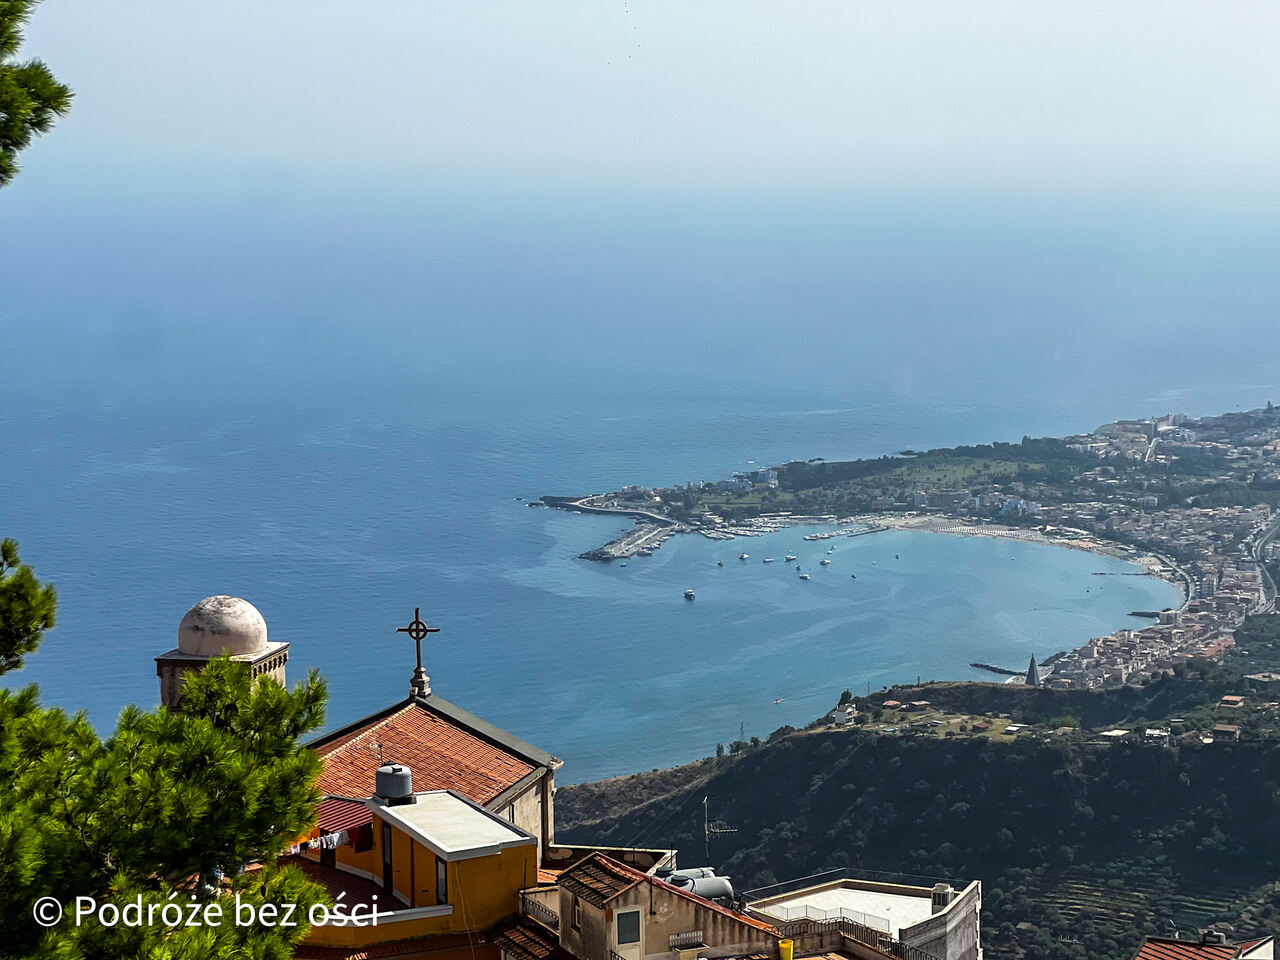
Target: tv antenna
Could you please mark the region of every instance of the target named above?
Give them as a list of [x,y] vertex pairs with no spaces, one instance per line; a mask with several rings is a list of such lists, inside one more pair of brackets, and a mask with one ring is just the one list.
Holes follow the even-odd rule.
[[738,832],[736,828],[721,820],[709,818],[709,797],[704,796],[704,837],[707,866],[711,865],[710,843],[712,836],[731,834]]

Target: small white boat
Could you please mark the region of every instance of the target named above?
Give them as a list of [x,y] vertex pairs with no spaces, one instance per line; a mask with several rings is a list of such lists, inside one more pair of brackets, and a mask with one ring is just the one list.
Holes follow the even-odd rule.
[[748,554],[744,552],[740,555],[739,559],[741,560],[745,560],[749,559],[749,554]]
[[693,600],[695,597],[695,593],[693,589],[686,589],[684,592],[684,596],[686,600]]
[[717,560],[717,565],[721,567],[725,566],[724,565],[724,561],[722,560]]
[[829,565],[831,561],[826,558],[822,558],[824,559],[820,560],[820,565]]
[[810,574],[806,573],[801,573],[799,579],[804,580],[810,580]]
[[834,547],[828,549],[827,553],[829,554],[833,554],[834,552]]
[[627,566],[627,562],[624,561],[620,563],[621,568],[622,567],[626,567]]
[[797,559],[796,555],[787,554],[784,559],[787,562],[792,562]]
[[770,563],[774,562],[774,558],[768,557],[767,557],[763,559],[763,563]]

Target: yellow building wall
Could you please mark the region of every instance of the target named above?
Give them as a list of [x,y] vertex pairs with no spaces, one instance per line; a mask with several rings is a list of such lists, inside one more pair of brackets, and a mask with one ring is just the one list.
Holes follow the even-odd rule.
[[418,844],[414,844],[414,866],[416,886],[413,906],[431,906],[437,904],[436,875],[436,856],[432,851]]
[[[375,927],[331,926],[311,929],[306,942],[330,946],[359,947],[389,941],[471,931],[482,932],[519,913],[520,890],[537,882],[537,847],[533,843],[506,849],[496,854],[447,863],[448,902],[452,909],[450,915],[419,918],[392,923],[384,922]],[[393,882],[396,889],[412,897],[409,907],[397,903],[396,910],[436,906],[436,858],[435,853],[392,826]],[[381,879],[382,863],[382,821],[374,816],[374,849],[358,855],[348,849],[341,862],[351,863]],[[498,950],[492,947],[493,956],[481,955],[476,960],[498,960]],[[433,960],[445,960],[444,955],[432,954]]]
[[335,859],[338,864],[343,865],[357,869],[373,876],[377,882],[381,883],[381,862],[377,848],[358,853],[349,844],[335,849]]
[[537,876],[536,844],[505,849],[499,855],[452,862],[448,865],[449,901],[454,908],[453,922],[452,930],[483,930],[519,912],[519,890],[536,883]]

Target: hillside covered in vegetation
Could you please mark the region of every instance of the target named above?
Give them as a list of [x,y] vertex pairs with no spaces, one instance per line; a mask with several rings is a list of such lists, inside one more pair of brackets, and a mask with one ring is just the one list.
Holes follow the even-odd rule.
[[[715,816],[738,830],[712,839],[710,860],[744,890],[842,867],[985,883],[984,939],[991,957],[1130,958],[1144,934],[1191,933],[1212,923],[1231,923],[1237,935],[1280,930],[1276,880],[1280,875],[1280,741],[1270,735],[1206,744],[1197,728],[1153,744],[1136,737],[1106,744],[1087,728],[1207,711],[1234,682],[1228,670],[1208,665],[1142,686],[1074,694],[988,684],[946,684],[918,688],[918,693],[954,708],[987,713],[997,708],[1037,727],[1026,735],[941,737],[926,730],[904,729],[890,736],[866,727],[781,732],[767,742],[683,768],[563,788],[557,797],[559,835],[566,840],[616,845],[649,844],[678,846],[686,866],[704,858],[703,797]],[[1065,717],[1087,721],[1074,735],[1055,735],[1047,728]]]

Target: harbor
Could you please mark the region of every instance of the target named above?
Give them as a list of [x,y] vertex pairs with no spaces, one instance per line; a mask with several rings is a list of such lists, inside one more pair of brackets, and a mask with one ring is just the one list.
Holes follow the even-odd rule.
[[685,532],[689,529],[681,525],[660,526],[652,523],[639,523],[634,529],[628,531],[601,547],[579,554],[580,559],[604,562],[629,559],[633,557],[650,555],[675,533]]
[[675,534],[696,532],[708,540],[727,542],[743,537],[762,537],[797,525],[822,525],[836,528],[804,535],[806,541],[859,536],[890,529],[871,518],[830,515],[805,515],[783,512],[762,514],[746,519],[729,520],[713,514],[704,514],[700,521],[681,522],[650,509],[621,501],[615,496],[597,494],[584,497],[563,497],[545,496],[529,502],[529,506],[547,506],[575,512],[631,517],[636,525],[634,529],[623,530],[619,536],[599,547],[579,554],[578,558],[602,563],[651,555]]

